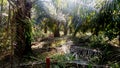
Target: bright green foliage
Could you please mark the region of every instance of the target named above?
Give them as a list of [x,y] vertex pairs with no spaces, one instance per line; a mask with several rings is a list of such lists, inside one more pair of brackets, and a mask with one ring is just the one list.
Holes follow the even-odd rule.
[[82,32],[91,31],[93,34],[98,35],[101,31],[105,33],[105,34],[109,39],[110,40],[118,36],[120,32],[119,28],[120,22],[120,1],[118,0],[113,0],[112,2],[108,3],[108,2],[104,4],[103,5],[101,9],[100,8],[100,12],[96,13],[98,12],[94,12],[94,11],[89,14],[88,15],[85,19],[83,17],[84,21],[81,23],[83,24],[76,29],[75,30],[74,36],[77,32],[79,32],[80,29]]
[[119,0],[115,0],[109,4],[105,4],[100,11],[100,12],[96,17],[95,19],[90,22],[94,22],[90,24],[92,25],[91,26],[94,33],[95,32],[96,35],[97,33],[98,35],[99,31],[104,31],[106,36],[108,36],[110,40],[114,38],[118,35],[119,35],[120,31],[118,25],[120,25],[120,13],[119,8],[120,10],[120,4]]

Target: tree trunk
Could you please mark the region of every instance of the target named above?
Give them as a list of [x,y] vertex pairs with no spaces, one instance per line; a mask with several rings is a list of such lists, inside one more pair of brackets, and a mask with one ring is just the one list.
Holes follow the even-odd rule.
[[[16,6],[17,4],[17,10],[15,14],[17,15],[15,15],[16,27],[16,46],[14,51],[16,56],[17,55],[18,57],[22,57],[24,55],[32,52],[31,47],[31,25],[29,21],[30,16],[30,12],[31,6],[30,2],[28,2],[25,0],[18,0]],[[20,7],[21,6],[23,7]]]
[[54,32],[54,37],[60,37],[59,28],[56,28]]
[[31,19],[31,13],[30,13],[32,6],[32,4],[30,0],[26,0],[25,3],[25,14],[26,12],[25,16],[29,18],[28,20],[27,18],[28,22],[27,20],[26,24],[25,28],[26,26],[25,30],[26,34],[24,35],[26,36],[25,41],[26,39],[25,43],[26,43],[25,47],[24,54],[27,54],[32,53],[31,44],[31,34],[32,30],[31,23],[29,21],[30,17]]
[[47,33],[47,27],[45,23],[44,32],[45,33]]
[[55,28],[54,33],[54,37],[60,37],[60,29],[59,28],[60,24],[58,22],[54,24],[56,25]]
[[67,25],[66,23],[64,26],[64,35],[67,35],[68,32]]

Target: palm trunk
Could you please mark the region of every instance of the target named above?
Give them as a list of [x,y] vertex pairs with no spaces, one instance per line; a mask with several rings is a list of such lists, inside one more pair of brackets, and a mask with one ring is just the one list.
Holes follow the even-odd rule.
[[44,33],[47,33],[47,26],[45,25],[44,29]]
[[60,37],[60,29],[59,28],[60,24],[58,23],[56,23],[56,26],[54,32],[54,37]]
[[17,10],[15,14],[17,15],[15,15],[16,25],[16,44],[17,42],[16,47],[14,51],[16,53],[14,54],[20,57],[22,57],[24,55],[32,52],[31,47],[31,30],[30,21],[29,23],[28,18],[30,18],[30,11],[31,7],[30,4],[23,0],[22,2],[22,0],[18,0],[18,4],[17,2],[18,6],[24,6],[22,7],[17,7]]
[[54,32],[54,37],[60,37],[59,28],[56,28]]
[[68,32],[67,25],[66,23],[64,26],[64,35],[67,35]]

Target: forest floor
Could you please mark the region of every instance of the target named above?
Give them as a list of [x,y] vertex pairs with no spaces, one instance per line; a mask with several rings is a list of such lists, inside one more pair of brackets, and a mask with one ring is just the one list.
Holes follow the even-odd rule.
[[[89,43],[88,38],[89,40],[90,36],[87,36],[82,39],[78,38],[74,38],[66,36],[64,36],[62,37],[57,38],[49,37],[41,39],[37,40],[39,41],[33,42],[32,43],[32,48],[33,52],[35,55],[36,56],[31,56],[31,60],[32,58],[33,60],[29,62],[31,63],[35,61],[41,62],[45,62],[47,57],[49,57],[50,58],[52,62],[64,62],[68,61],[68,62],[72,61],[74,63],[81,64],[85,65],[83,64],[88,64],[90,63],[94,65],[98,64],[93,62],[99,59],[99,58],[97,57],[101,55],[101,51],[98,49],[92,48],[88,45]],[[119,47],[117,46],[113,46],[116,48],[119,50]],[[76,61],[77,59],[77,63]]]
[[[87,40],[89,37],[84,38],[85,40],[80,40],[79,38],[75,38],[64,36],[66,37],[53,38],[55,37],[48,37],[40,39],[34,42],[32,42],[32,47],[33,53],[34,55],[29,56],[29,59],[27,56],[27,60],[25,57],[24,59],[21,63],[20,61],[20,64],[31,64],[32,66],[33,62],[35,64],[34,62],[45,62],[47,57],[49,57],[50,58],[52,62],[63,62],[71,60],[71,61],[74,60],[79,60],[77,59],[81,60],[81,62],[75,61],[75,63],[77,63],[88,64],[90,59],[89,56],[90,58],[93,54],[94,57],[94,55],[96,56],[101,54],[100,50],[91,48],[88,46],[88,42]],[[6,56],[7,54],[7,59],[6,59],[2,61],[6,61],[2,63],[0,62],[2,64],[4,64],[3,67],[7,65],[10,66],[11,66],[12,63],[8,63],[6,64],[6,62],[12,61],[9,59],[11,59],[10,55],[11,53],[6,54],[5,52]],[[16,59],[15,61],[17,61]]]
[[81,47],[85,47],[85,43],[79,43],[79,45],[78,45],[68,37],[62,37],[60,38],[45,38],[37,42],[33,42],[32,45],[33,52],[39,55],[38,57],[42,59],[45,59],[46,57],[50,57],[56,54],[65,54],[70,53],[70,50],[74,50],[75,47],[78,48],[81,46]]
[[[93,49],[88,46],[87,45],[86,43],[81,41],[82,42],[78,42],[76,41],[80,39],[74,38],[77,40],[73,41],[74,40],[69,37],[62,37],[60,38],[45,38],[41,40],[40,40],[37,42],[33,42],[32,45],[33,53],[35,53],[36,57],[30,57],[33,59],[37,61],[45,61],[45,60],[48,56],[53,62],[57,62],[61,61],[59,62],[71,61],[75,60],[76,63],[85,64],[88,64],[89,58],[91,55],[95,55],[100,54],[100,51],[96,49]],[[76,60],[81,60],[80,62],[78,61],[76,62]],[[95,54],[92,53],[97,53]],[[89,55],[88,53],[89,51]],[[56,56],[58,57],[55,57]]]

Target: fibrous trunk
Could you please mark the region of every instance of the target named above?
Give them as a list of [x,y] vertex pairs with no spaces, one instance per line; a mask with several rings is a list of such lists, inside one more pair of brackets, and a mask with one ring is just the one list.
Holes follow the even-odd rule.
[[16,3],[17,7],[16,8],[17,10],[14,15],[15,15],[16,29],[16,44],[14,52],[15,52],[15,55],[19,56],[19,57],[32,52],[31,49],[31,25],[29,21],[30,16],[30,12],[31,6],[30,2],[28,2],[25,0],[18,0],[16,1],[17,5]]

